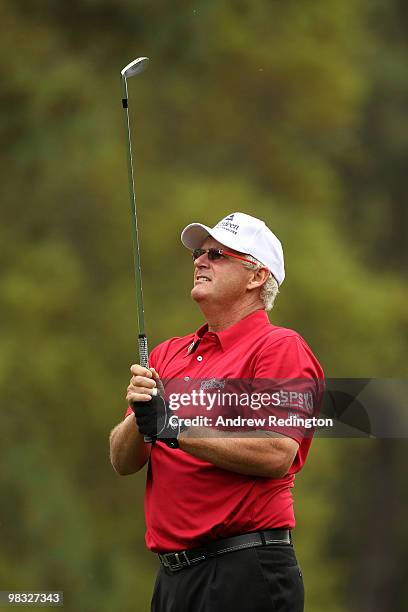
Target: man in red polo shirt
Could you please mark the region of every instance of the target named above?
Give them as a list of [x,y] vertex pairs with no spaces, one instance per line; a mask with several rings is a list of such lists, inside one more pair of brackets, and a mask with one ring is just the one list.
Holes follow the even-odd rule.
[[[156,612],[280,611],[299,612],[303,610],[303,583],[290,535],[295,523],[291,491],[295,476],[305,462],[312,438],[298,426],[276,426],[276,420],[263,426],[243,427],[240,434],[227,427],[214,427],[217,413],[209,398],[222,396],[227,381],[255,381],[266,397],[283,398],[282,381],[307,381],[308,392],[317,402],[319,383],[323,378],[322,369],[305,341],[294,331],[272,325],[267,316],[285,276],[282,245],[263,221],[242,213],[232,213],[212,228],[198,223],[189,224],[182,232],[182,242],[194,255],[194,284],[191,294],[203,313],[206,323],[195,332],[181,338],[171,338],[151,351],[149,369],[133,364],[126,397],[129,403],[125,419],[110,433],[111,461],[118,474],[132,474],[148,463],[145,503],[147,547],[159,555],[162,566],[158,574],[151,609]],[[191,398],[193,388],[199,401],[202,419],[192,427],[192,403],[183,402],[184,395]],[[239,422],[249,423],[250,409],[242,408]],[[293,404],[289,403],[281,414],[293,415]],[[302,395],[301,414],[307,403],[307,395]],[[154,438],[155,444],[145,443],[143,435]]]

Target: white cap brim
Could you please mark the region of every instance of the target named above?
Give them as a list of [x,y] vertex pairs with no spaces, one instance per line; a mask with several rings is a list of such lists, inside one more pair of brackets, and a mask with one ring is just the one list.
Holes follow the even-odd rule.
[[183,245],[190,250],[193,250],[201,247],[204,241],[210,236],[219,242],[224,246],[236,250],[236,245],[234,239],[229,240],[229,236],[225,232],[212,228],[200,223],[192,223],[185,227],[181,234],[181,240]]
[[181,234],[181,239],[182,243],[187,249],[192,250],[200,248],[203,243],[208,236],[212,236],[212,228],[202,224],[198,223],[192,223],[185,227]]

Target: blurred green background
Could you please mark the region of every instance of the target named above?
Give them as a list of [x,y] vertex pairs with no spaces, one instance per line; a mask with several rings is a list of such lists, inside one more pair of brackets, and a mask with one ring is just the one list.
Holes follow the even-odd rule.
[[[191,262],[178,237],[185,224],[198,220],[212,225],[227,213],[239,210],[263,218],[284,242],[288,275],[270,320],[299,331],[312,346],[328,376],[406,377],[408,329],[406,269],[408,232],[406,174],[408,154],[408,5],[401,0],[268,0],[141,2],[126,0],[0,0],[1,146],[0,302],[1,312],[0,377],[1,409],[0,536],[0,590],[65,590],[65,610],[94,612],[148,610],[157,561],[144,547],[143,493],[145,473],[120,478],[111,468],[108,456],[108,432],[123,416],[130,364],[137,361],[137,333],[125,148],[119,70],[138,55],[152,58],[147,72],[129,82],[147,328],[151,347],[170,336],[187,334],[202,323],[200,312],[190,300]],[[307,587],[306,612],[396,612],[408,610],[408,554],[406,440],[317,440],[295,488],[296,544]]]

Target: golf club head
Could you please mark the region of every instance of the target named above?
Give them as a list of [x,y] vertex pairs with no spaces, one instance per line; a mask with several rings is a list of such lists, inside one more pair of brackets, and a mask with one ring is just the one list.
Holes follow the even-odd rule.
[[122,78],[128,78],[140,73],[145,69],[150,59],[146,57],[139,57],[131,62],[126,66],[122,69],[121,74]]

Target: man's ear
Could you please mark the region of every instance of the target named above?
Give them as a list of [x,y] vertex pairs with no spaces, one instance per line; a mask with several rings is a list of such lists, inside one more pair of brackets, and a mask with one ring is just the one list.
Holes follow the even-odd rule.
[[270,272],[267,268],[263,267],[259,267],[251,272],[253,273],[248,283],[247,288],[251,290],[259,287],[263,286],[269,277]]

